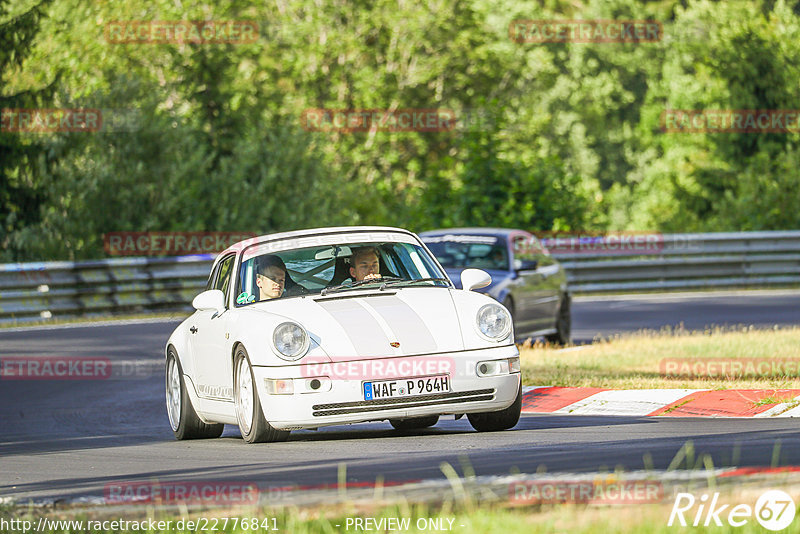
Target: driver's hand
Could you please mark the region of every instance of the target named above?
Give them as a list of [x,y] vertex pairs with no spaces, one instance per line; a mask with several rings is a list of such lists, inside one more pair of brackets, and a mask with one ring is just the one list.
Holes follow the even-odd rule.
[[371,280],[376,279],[380,279],[383,277],[378,273],[372,273],[374,274],[369,274],[364,277],[364,280]]

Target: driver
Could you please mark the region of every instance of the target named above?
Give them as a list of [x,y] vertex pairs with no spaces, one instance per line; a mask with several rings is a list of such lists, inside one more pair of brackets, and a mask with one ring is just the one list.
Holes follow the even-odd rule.
[[256,285],[259,289],[259,301],[270,300],[270,299],[279,298],[283,295],[286,278],[286,267],[283,261],[277,255],[267,255],[257,258],[255,267],[256,273]]
[[351,266],[349,272],[354,281],[377,279],[381,279],[379,255],[377,248],[370,246],[365,246],[354,249],[351,258]]

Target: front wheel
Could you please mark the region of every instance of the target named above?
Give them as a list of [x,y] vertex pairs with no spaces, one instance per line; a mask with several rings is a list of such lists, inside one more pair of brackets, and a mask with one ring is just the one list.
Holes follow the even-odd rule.
[[571,333],[571,297],[565,293],[561,301],[556,322],[556,333],[545,336],[545,338],[548,342],[559,345],[566,345],[570,343]]
[[522,386],[520,380],[520,384],[517,397],[512,405],[503,410],[491,412],[473,413],[467,414],[468,419],[473,428],[480,432],[508,430],[513,427],[518,423],[521,412]]
[[502,304],[508,311],[512,319],[512,323],[513,325],[514,317],[514,307],[513,302],[510,296],[506,296],[502,303]]
[[390,424],[397,430],[405,431],[423,429],[436,425],[440,416],[434,414],[433,416],[429,416],[401,419],[390,419]]
[[285,441],[291,432],[274,429],[265,419],[259,399],[256,385],[246,350],[240,346],[237,351],[234,362],[234,399],[237,419],[241,434],[245,441],[249,443],[272,442]]
[[180,440],[193,439],[216,438],[223,434],[224,424],[206,424],[199,418],[192,405],[188,395],[182,369],[176,353],[171,347],[168,352],[166,363],[166,406],[170,425],[176,439]]

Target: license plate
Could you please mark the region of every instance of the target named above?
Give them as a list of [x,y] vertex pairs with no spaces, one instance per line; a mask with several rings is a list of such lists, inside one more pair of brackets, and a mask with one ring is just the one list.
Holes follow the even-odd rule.
[[442,375],[430,377],[401,379],[381,381],[364,382],[363,386],[364,400],[374,400],[392,398],[399,398],[411,396],[445,393],[450,391],[450,379],[449,375]]

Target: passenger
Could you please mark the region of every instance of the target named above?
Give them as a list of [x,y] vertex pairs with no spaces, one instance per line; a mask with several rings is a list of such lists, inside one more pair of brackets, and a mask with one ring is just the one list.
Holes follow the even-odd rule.
[[255,260],[256,280],[256,284],[259,288],[259,301],[261,301],[279,298],[283,295],[286,279],[286,267],[283,261],[277,255],[266,255],[260,257]]
[[381,279],[380,268],[379,254],[376,247],[369,246],[354,248],[351,258],[350,274],[354,281],[377,279]]

